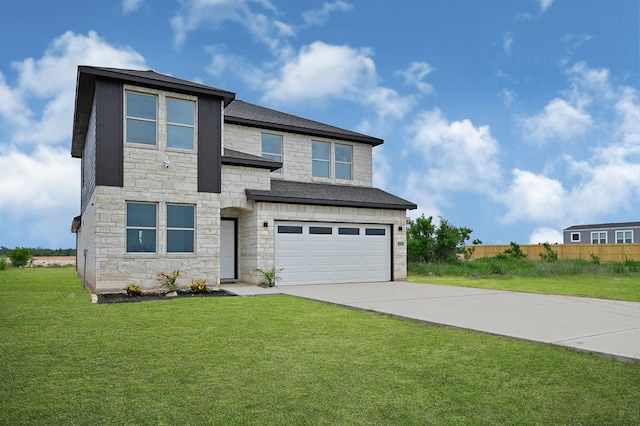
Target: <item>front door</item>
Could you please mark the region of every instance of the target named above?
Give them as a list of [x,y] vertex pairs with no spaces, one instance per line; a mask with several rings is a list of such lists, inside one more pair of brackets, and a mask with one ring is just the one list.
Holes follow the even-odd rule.
[[237,221],[234,219],[221,219],[221,233],[220,256],[220,261],[221,279],[236,279],[236,227]]

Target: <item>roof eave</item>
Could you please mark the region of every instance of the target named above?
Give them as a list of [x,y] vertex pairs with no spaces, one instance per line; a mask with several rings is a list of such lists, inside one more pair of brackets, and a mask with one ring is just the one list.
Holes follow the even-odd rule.
[[348,200],[334,200],[307,198],[276,196],[265,194],[260,194],[254,193],[249,189],[245,190],[248,199],[254,201],[293,204],[317,205],[326,206],[345,207],[366,208],[373,208],[391,210],[412,210],[417,209],[417,205],[411,203],[391,204],[385,203],[367,202]]
[[265,129],[270,130],[283,131],[287,132],[328,138],[354,142],[365,143],[375,146],[382,145],[384,141],[378,138],[362,135],[351,135],[335,132],[311,129],[302,127],[262,121],[230,116],[225,115],[224,119],[225,123],[241,125]]

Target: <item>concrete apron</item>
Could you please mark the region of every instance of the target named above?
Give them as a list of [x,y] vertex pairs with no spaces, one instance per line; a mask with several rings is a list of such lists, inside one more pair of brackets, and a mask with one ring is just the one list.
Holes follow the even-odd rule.
[[375,311],[409,319],[467,329],[567,347],[628,361],[640,363],[640,303],[573,297],[544,295],[403,282],[385,282],[381,283],[369,283],[281,286],[274,292],[367,310]]

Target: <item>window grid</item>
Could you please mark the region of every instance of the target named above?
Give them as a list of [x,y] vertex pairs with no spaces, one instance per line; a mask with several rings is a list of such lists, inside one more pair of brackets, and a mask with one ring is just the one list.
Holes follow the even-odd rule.
[[126,207],[127,214],[126,221],[126,252],[131,253],[157,253],[157,205],[153,203],[127,202]]
[[335,176],[337,179],[352,180],[352,145],[335,144]]
[[[149,145],[155,146],[157,143],[157,115],[158,97],[155,95],[139,93],[127,90],[125,107],[126,127],[125,140],[130,143]],[[145,110],[144,103],[149,101],[153,98],[154,104],[153,111]],[[153,127],[153,132],[151,132],[151,127]]]
[[633,231],[629,230],[625,230],[627,231],[616,231],[616,243],[619,244],[631,244],[633,241]]
[[331,148],[331,143],[328,142],[312,141],[312,177],[330,178]]
[[[262,157],[272,160],[277,161],[282,163],[282,136],[279,135],[263,133],[262,136]],[[282,172],[282,168],[272,171],[272,173],[281,174]]]
[[572,233],[571,236],[571,241],[574,242],[580,242],[580,233]]
[[[173,204],[167,204],[166,230],[167,234],[167,253],[195,253],[195,206],[191,205]],[[179,217],[180,213],[187,213],[187,216]]]
[[167,132],[167,147],[175,149],[194,150],[195,122],[195,103],[196,102],[166,97],[167,113],[167,118],[166,122]]
[[[172,94],[150,89],[127,86],[125,90],[125,142],[145,146],[192,151],[196,151],[197,119],[197,99],[187,97],[181,98],[179,94]],[[154,98],[155,105],[152,116],[148,104],[145,109],[143,98]],[[158,112],[164,108],[165,114]],[[164,128],[164,132],[158,130]]]
[[606,244],[607,242],[607,233],[598,231],[599,232],[592,232],[591,234],[591,238],[592,244]]

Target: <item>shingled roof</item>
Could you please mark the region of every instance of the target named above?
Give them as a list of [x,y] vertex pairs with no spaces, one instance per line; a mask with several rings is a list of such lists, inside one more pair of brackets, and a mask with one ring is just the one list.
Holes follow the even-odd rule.
[[631,228],[640,227],[640,222],[621,222],[619,223],[608,223],[596,224],[578,225],[574,225],[564,229],[567,231],[570,230],[576,230],[599,229],[624,228],[626,227]]
[[78,66],[78,73],[89,76],[109,78],[143,86],[158,88],[175,91],[182,93],[188,92],[189,93],[214,96],[223,98],[226,106],[232,102],[235,97],[235,93],[175,77],[158,73],[152,70],[139,70],[123,69],[102,67]]
[[317,183],[297,182],[275,179],[271,179],[271,190],[265,190],[245,189],[248,200],[281,203],[317,205],[347,207],[370,208],[398,210],[416,209],[417,205],[377,188]]
[[225,123],[242,125],[261,128],[271,130],[281,131],[342,140],[356,142],[366,143],[375,146],[382,144],[383,140],[381,139],[344,129],[256,105],[236,99],[227,106],[224,111]]
[[282,164],[283,163],[261,157],[225,148],[224,153],[221,159],[223,164],[248,167],[265,168],[273,171],[282,168]]

